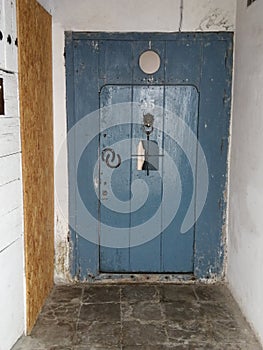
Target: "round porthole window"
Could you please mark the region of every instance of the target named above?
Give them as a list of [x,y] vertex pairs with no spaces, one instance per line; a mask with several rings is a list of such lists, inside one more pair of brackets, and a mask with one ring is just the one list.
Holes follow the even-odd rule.
[[140,69],[145,73],[148,74],[153,74],[157,72],[159,70],[161,62],[160,57],[155,51],[151,50],[147,50],[140,55],[139,62]]

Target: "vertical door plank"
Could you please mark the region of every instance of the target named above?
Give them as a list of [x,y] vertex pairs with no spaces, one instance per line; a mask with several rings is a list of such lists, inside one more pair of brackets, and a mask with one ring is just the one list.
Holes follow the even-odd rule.
[[[74,40],[69,50],[73,50],[71,60],[73,73],[67,84],[74,88],[73,98],[70,97],[67,101],[68,111],[68,129],[75,125],[76,141],[72,144],[68,144],[69,182],[69,215],[71,234],[75,247],[72,258],[73,263],[72,270],[72,274],[80,279],[96,275],[99,265],[98,224],[98,199],[94,190],[94,185],[93,178],[95,165],[98,158],[99,134],[99,113],[97,112],[95,120],[91,114],[99,109],[99,86],[98,82],[99,60],[99,43],[95,40]],[[77,200],[76,192],[80,190],[81,201],[97,222],[93,225],[87,221],[86,212],[81,212],[82,204]],[[91,242],[90,235],[97,238],[95,242]],[[89,119],[92,118],[92,127],[89,127]],[[80,161],[76,163],[79,153],[81,156]],[[93,141],[89,143],[86,140],[91,137]],[[77,180],[73,175],[77,170]],[[68,55],[66,59],[71,59]]]
[[[130,181],[131,161],[130,157],[131,151],[131,107],[129,107],[132,96],[132,90],[131,86],[106,86],[102,89],[101,96],[101,107],[115,106],[112,114],[110,109],[101,110],[100,127],[101,131],[100,142],[100,238],[100,271],[105,272],[129,272],[129,248],[130,206],[131,194],[130,189],[131,185]],[[120,155],[121,164],[115,169],[111,169],[102,158],[102,152],[105,152],[105,157],[110,156],[109,165],[117,165],[119,160],[116,156]],[[120,106],[121,103],[128,103],[127,109]],[[112,151],[115,152],[115,159],[111,163]],[[125,124],[123,124],[123,113],[126,113]],[[127,110],[129,114],[130,120],[127,120]],[[112,245],[111,249],[108,244]]]
[[[191,86],[165,86],[165,127],[164,148],[176,167],[175,173],[169,165],[168,155],[163,158],[164,165],[163,180],[165,184],[170,190],[171,199],[163,201],[162,205],[163,209],[163,223],[167,222],[167,215],[178,200],[181,206],[174,213],[174,218],[167,228],[163,228],[162,241],[162,253],[163,261],[162,272],[175,272],[187,273],[193,271],[194,225],[195,205],[191,214],[191,218],[193,225],[188,232],[182,233],[181,228],[192,198],[195,204],[195,194],[194,185],[196,173],[196,155],[197,139],[193,140],[190,136],[190,129],[197,136],[198,114],[198,106],[199,96],[195,87]],[[186,154],[191,155],[192,159],[192,169]]]
[[[132,166],[132,182],[144,182],[148,190],[148,196],[146,191],[137,192],[137,195],[141,196],[145,202],[139,209],[131,208],[131,228],[143,225],[141,231],[141,235],[146,238],[144,244],[137,245],[132,234],[132,228],[131,231],[130,266],[130,272],[160,272],[161,260],[161,230],[162,232],[161,217],[162,187],[162,159],[159,160],[159,170],[155,171],[151,169],[148,176],[146,170],[137,170],[137,159],[133,157]],[[157,142],[160,154],[162,153],[163,135],[163,102],[164,86],[134,86],[133,101],[141,106],[139,109],[139,115],[133,112],[132,138],[139,140],[146,140],[147,136],[144,131],[143,124],[144,114],[151,113],[154,117],[153,131],[149,138]],[[133,146],[132,155],[138,154],[137,141]],[[153,237],[152,232],[157,230],[157,236]]]

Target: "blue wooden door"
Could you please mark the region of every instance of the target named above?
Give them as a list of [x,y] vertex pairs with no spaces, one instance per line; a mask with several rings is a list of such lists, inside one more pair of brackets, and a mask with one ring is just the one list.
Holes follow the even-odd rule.
[[[160,85],[156,86],[134,85],[107,85],[102,88],[100,95],[101,118],[100,125],[100,149],[103,156],[100,161],[100,271],[108,272],[193,272],[194,229],[193,225],[186,233],[181,233],[181,226],[193,196],[193,176],[195,176],[196,154],[196,138],[190,146],[193,157],[191,166],[184,152],[176,142],[179,133],[184,142],[190,142],[188,132],[190,128],[196,135],[197,129],[199,93],[194,86],[170,86]],[[147,114],[153,116],[153,125],[147,143],[147,134],[144,125],[144,118]],[[149,146],[148,155],[151,166],[144,166],[147,145]],[[110,162],[113,152],[120,157],[113,160],[111,165],[105,161],[106,156]],[[166,217],[171,210],[175,213],[167,226]],[[117,105],[115,109],[105,108],[113,104]],[[185,123],[186,127],[181,126],[180,121]],[[179,210],[177,212],[179,201],[181,201]],[[125,125],[123,113],[125,113]]]
[[[225,221],[225,199],[229,126],[231,99],[232,46],[232,33],[167,34],[141,33],[122,34],[92,33],[71,33],[66,33],[67,109],[68,131],[69,197],[69,218],[71,246],[72,275],[82,280],[95,278],[101,273],[191,273],[197,277],[206,278],[222,274],[224,251],[223,229]],[[139,58],[146,50],[152,50],[160,56],[160,67],[155,73],[147,74],[139,67]],[[152,122],[147,126],[147,118]]]

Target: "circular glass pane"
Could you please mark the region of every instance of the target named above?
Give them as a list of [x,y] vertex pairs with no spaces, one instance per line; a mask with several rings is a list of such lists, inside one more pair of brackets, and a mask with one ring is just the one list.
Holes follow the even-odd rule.
[[147,74],[153,74],[157,72],[159,70],[161,61],[160,58],[160,57],[155,51],[151,50],[146,50],[148,51],[143,52],[140,57],[139,60],[139,65],[142,71]]

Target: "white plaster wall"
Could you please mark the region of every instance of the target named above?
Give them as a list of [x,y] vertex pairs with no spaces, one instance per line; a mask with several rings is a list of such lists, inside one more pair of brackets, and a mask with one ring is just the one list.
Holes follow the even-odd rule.
[[[141,32],[175,32],[180,30],[185,31],[234,31],[235,23],[236,0],[185,0],[181,2],[181,0],[101,0],[38,0],[53,15],[53,64],[54,70],[53,74],[54,80],[54,124],[55,158],[58,157],[60,146],[66,138],[66,101],[64,55],[64,30],[83,31],[113,31],[128,32],[132,31]],[[56,221],[56,282],[65,281],[69,278],[68,273],[68,242],[67,238],[68,232],[67,219],[68,191],[66,154],[64,154],[64,166],[56,170],[55,177],[56,184],[63,192],[62,198],[63,210],[57,204],[55,213]]]
[[237,13],[235,68],[233,121],[232,134],[231,171],[229,213],[229,231],[227,276],[231,290],[246,316],[259,336],[263,345],[263,252],[263,166],[262,154],[263,146],[263,100],[262,96],[263,86],[263,23],[262,19],[263,9],[263,2],[258,0],[247,8],[245,0],[238,0]]
[[[0,0],[0,29],[3,34],[3,40],[0,41],[0,77],[3,78],[4,84],[5,115],[0,115],[0,282],[0,350],[9,350],[24,331],[24,270],[23,221],[22,198],[21,163],[20,126],[18,97],[17,48],[15,44],[16,35],[16,23],[15,0]],[[7,36],[10,35],[12,40],[11,44],[7,44]]]

